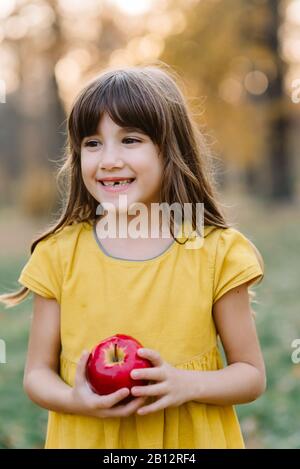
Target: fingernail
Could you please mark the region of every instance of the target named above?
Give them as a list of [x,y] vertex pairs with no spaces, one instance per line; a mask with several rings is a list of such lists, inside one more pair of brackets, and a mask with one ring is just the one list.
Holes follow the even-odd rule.
[[145,352],[145,350],[144,349],[140,349],[138,350],[139,354],[143,355]]

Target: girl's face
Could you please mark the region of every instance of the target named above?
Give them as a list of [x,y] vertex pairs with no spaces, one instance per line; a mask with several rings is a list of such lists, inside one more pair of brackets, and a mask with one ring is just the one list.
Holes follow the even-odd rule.
[[[120,195],[127,195],[126,211],[134,202],[144,203],[149,211],[151,207],[151,202],[159,202],[159,195],[162,173],[162,160],[159,156],[159,150],[149,137],[139,130],[123,128],[115,124],[108,114],[104,113],[99,123],[96,134],[83,139],[81,146],[81,170],[84,183],[88,191],[99,203],[108,202],[113,204],[118,213]],[[135,179],[131,183],[123,185],[105,186],[100,181],[107,178],[118,178]]]

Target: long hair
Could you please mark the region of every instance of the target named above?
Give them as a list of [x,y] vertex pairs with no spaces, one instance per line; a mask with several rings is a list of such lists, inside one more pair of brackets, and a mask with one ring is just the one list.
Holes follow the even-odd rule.
[[[86,188],[81,173],[81,145],[83,138],[95,133],[102,115],[105,111],[116,124],[122,127],[129,126],[139,129],[146,133],[159,148],[163,159],[163,169],[160,200],[169,204],[178,203],[183,207],[185,203],[190,203],[192,208],[192,230],[198,231],[196,220],[196,203],[204,203],[204,225],[211,225],[222,228],[228,228],[220,203],[217,199],[217,191],[213,171],[211,150],[204,134],[196,123],[185,97],[179,86],[175,72],[163,69],[165,64],[159,65],[144,65],[105,70],[85,86],[74,101],[67,120],[67,138],[62,165],[58,167],[56,177],[62,201],[62,212],[50,226],[33,241],[30,249],[31,255],[39,241],[59,231],[68,225],[83,222],[91,223],[95,220],[98,203]],[[14,306],[26,298],[30,290],[24,287],[16,292],[0,295],[0,301],[8,307]],[[175,237],[171,226],[171,233],[174,239],[179,242]],[[174,223],[173,213],[170,222]]]

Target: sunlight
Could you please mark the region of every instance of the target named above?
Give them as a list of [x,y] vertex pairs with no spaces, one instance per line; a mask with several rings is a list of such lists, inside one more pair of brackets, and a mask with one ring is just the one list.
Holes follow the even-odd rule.
[[286,11],[286,15],[287,19],[290,23],[299,24],[300,24],[300,0],[293,0],[288,6]]
[[125,13],[129,15],[140,15],[145,13],[149,11],[153,5],[153,0],[109,0],[110,3],[114,4],[121,10]]
[[5,18],[9,16],[14,10],[16,5],[16,0],[1,0],[0,5],[0,18]]
[[84,0],[86,1],[78,0],[58,0],[58,5],[60,10],[65,14],[73,14],[73,15],[80,12],[89,12],[98,11],[101,7],[101,0]]

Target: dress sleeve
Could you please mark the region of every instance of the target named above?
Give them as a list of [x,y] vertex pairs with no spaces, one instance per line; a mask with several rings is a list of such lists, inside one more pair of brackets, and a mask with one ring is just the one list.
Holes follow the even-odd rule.
[[233,228],[224,228],[221,233],[217,244],[214,274],[214,287],[213,302],[215,302],[223,295],[231,289],[247,282],[248,286],[262,280],[264,273],[264,264],[261,255],[253,243],[241,233],[237,230]]
[[18,282],[41,296],[48,298],[55,298],[60,304],[62,281],[62,275],[61,264],[56,237],[51,236],[40,241],[36,246],[28,261],[22,269]]

